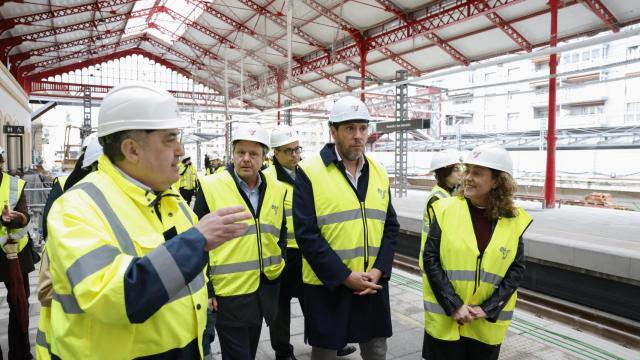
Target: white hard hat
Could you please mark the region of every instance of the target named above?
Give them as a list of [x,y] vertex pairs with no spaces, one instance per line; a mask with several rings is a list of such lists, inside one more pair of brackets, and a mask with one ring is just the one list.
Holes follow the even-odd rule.
[[5,152],[4,148],[0,147],[0,156],[2,156],[6,153]]
[[330,114],[329,121],[336,124],[351,121],[355,121],[359,120],[369,122],[370,120],[370,116],[367,107],[362,101],[355,97],[351,96],[345,96],[338,100],[334,103]]
[[128,84],[115,87],[105,96],[99,112],[97,136],[101,137],[125,130],[154,130],[180,128],[187,126],[181,117],[176,100],[170,93],[165,90],[145,84]]
[[81,146],[83,149],[87,147],[88,145],[94,138],[97,139],[97,134],[95,133],[91,133],[91,134],[84,138],[84,139]]
[[450,149],[446,149],[448,150],[441,151],[434,154],[431,160],[430,167],[430,171],[434,171],[438,169],[461,163],[461,157],[460,153],[456,150]]
[[258,125],[253,123],[245,123],[237,126],[233,131],[232,142],[234,143],[241,140],[252,141],[257,142],[269,148],[270,142],[269,132]]
[[297,132],[290,126],[285,125],[281,125],[272,130],[271,134],[270,139],[271,148],[275,148],[284,145],[292,143],[299,140]]
[[86,144],[86,148],[84,152],[84,156],[83,160],[82,167],[85,168],[93,164],[103,153],[103,149],[99,142],[98,138],[94,133],[87,137],[85,140],[89,139],[88,143]]
[[477,165],[505,172],[512,176],[513,176],[513,162],[507,150],[501,146],[494,144],[485,144],[475,147],[465,160],[465,164]]

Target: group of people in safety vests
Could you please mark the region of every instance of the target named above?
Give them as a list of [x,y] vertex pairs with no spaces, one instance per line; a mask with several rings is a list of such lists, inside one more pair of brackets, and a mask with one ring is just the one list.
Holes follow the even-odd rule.
[[[290,337],[291,299],[298,298],[304,317],[304,339],[311,347],[311,359],[333,359],[353,353],[357,342],[362,359],[385,359],[392,330],[389,284],[399,226],[391,200],[389,178],[384,167],[364,153],[371,119],[365,103],[350,95],[335,101],[328,121],[333,142],[302,160],[298,135],[291,126],[277,126],[271,133],[254,123],[242,123],[233,130],[230,162],[216,171],[211,168],[196,182],[195,168],[185,156],[179,132],[184,125],[176,101],[168,92],[149,85],[117,85],[104,99],[99,112],[97,133],[88,143],[82,159],[68,178],[58,177],[45,215],[47,238],[37,293],[42,304],[35,349],[40,359],[197,359],[209,357],[210,345],[217,333],[223,359],[255,359],[264,320],[268,326],[275,359],[296,359]],[[425,333],[422,356],[427,359],[496,359],[515,307],[516,291],[524,271],[522,235],[532,219],[512,202],[515,190],[510,155],[500,146],[484,146],[474,149],[463,163],[456,152],[435,153],[431,165],[437,181],[426,203],[420,258],[424,289]],[[268,151],[273,150],[272,165],[262,167]]]

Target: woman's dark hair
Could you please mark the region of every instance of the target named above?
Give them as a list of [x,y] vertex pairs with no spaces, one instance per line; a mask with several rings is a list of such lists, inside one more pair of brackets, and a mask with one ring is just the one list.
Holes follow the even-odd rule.
[[436,179],[437,185],[441,187],[446,189],[451,188],[447,185],[446,180],[448,176],[452,173],[456,165],[451,165],[449,166],[437,169],[434,171],[434,175]]

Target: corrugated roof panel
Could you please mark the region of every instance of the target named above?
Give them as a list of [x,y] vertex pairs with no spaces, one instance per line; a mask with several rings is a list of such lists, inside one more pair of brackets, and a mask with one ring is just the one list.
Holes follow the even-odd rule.
[[383,22],[395,18],[393,14],[386,12],[380,4],[373,0],[362,0],[358,1],[349,1],[339,8],[334,10],[333,13],[336,14],[349,23],[354,25],[358,29],[366,29]]
[[422,71],[430,71],[428,70],[439,68],[445,65],[455,65],[457,64],[453,58],[438,47],[434,46],[429,48],[408,54],[403,55],[403,58],[407,61],[413,64]]
[[[488,55],[506,51],[516,50],[520,48],[517,44],[506,35],[502,30],[495,28],[495,29],[470,36],[457,40],[448,43],[470,59],[484,58]],[[488,46],[478,46],[478,44],[491,44]]]
[[384,78],[391,78],[395,77],[395,72],[398,70],[404,70],[404,68],[399,65],[391,60],[387,60],[375,64],[371,64],[367,66],[368,69]]

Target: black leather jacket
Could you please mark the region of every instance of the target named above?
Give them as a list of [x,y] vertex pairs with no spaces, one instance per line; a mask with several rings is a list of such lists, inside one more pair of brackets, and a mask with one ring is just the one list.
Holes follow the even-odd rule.
[[[460,297],[455,291],[453,287],[441,265],[440,256],[441,228],[434,217],[429,227],[429,231],[424,251],[423,258],[424,269],[430,285],[438,302],[449,316],[464,304],[463,300]],[[525,269],[524,246],[522,237],[520,237],[517,250],[516,256],[506,273],[503,279],[490,298],[489,298],[481,304],[473,304],[481,307],[487,315],[486,319],[490,322],[495,322],[509,299],[519,286],[524,275]]]

